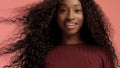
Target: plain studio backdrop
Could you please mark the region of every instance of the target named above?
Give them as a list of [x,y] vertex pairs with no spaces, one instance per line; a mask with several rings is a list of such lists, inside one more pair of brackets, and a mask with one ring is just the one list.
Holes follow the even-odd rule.
[[[102,8],[107,17],[108,17],[113,29],[113,34],[112,38],[113,42],[114,45],[113,45],[115,49],[116,53],[119,58],[120,61],[120,46],[119,48],[120,44],[120,18],[119,20],[120,16],[120,12],[119,14],[120,10],[120,0],[96,0],[96,1]],[[1,17],[5,17],[5,18],[14,16],[18,14],[15,10],[16,9],[23,6],[34,3],[39,2],[39,0],[0,0],[0,19]],[[6,22],[0,22],[0,47],[7,43],[14,42],[13,40],[8,40],[8,38],[13,38],[19,36],[19,34],[18,35],[14,35],[12,34],[19,33],[19,31],[22,30],[22,27],[20,23],[11,24]]]

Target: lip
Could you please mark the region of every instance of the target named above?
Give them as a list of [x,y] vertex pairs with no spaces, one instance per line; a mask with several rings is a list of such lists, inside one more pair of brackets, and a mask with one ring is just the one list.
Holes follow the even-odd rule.
[[76,28],[78,23],[74,22],[65,22],[64,24],[67,29],[75,29]]
[[77,25],[79,23],[75,22],[66,22],[63,24],[69,23],[73,23]]

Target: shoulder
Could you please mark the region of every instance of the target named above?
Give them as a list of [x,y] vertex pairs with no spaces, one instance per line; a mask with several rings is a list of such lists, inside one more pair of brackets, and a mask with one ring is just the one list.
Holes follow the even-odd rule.
[[77,50],[81,52],[88,53],[90,53],[96,55],[104,56],[109,54],[108,50],[105,48],[99,46],[95,46],[94,44],[94,46],[90,45],[71,45],[73,46],[69,45],[65,45],[67,46],[57,46],[50,51],[49,54],[52,54],[62,52],[68,51]]
[[98,54],[100,55],[98,56],[105,57],[110,56],[110,53],[108,49],[104,47],[96,46],[92,48],[94,49],[94,51]]
[[100,47],[96,47],[94,48],[96,52],[96,56],[97,54],[98,56],[101,61],[102,66],[105,68],[114,68],[114,63],[111,55],[113,54],[106,48]]
[[106,49],[102,47],[96,46],[84,45],[80,46],[82,45],[77,45],[71,46],[65,45],[67,46],[58,46],[52,49],[48,54],[48,57],[50,55],[54,55],[62,53],[66,53],[77,52],[80,54],[84,54],[98,57],[98,58],[106,56],[108,56],[109,53],[108,53],[107,49]]
[[111,55],[108,49],[104,47],[96,46],[91,46],[90,48],[91,52],[95,53],[96,55],[104,59],[109,57],[110,59],[110,55]]

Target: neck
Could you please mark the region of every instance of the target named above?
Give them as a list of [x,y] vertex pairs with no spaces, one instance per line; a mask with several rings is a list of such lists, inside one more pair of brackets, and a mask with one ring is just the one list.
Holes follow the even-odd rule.
[[80,34],[71,35],[67,35],[63,34],[62,37],[61,45],[62,44],[82,44],[83,42],[80,37]]

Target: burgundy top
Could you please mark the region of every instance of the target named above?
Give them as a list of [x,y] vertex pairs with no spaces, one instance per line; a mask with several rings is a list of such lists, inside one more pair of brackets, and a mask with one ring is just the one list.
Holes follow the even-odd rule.
[[48,54],[45,61],[45,68],[114,68],[114,65],[113,67],[112,61],[109,56],[108,52],[104,49],[100,47],[97,47],[93,46],[93,47],[86,45],[70,44],[70,45],[68,44],[66,45],[60,45],[56,47],[51,51]]

